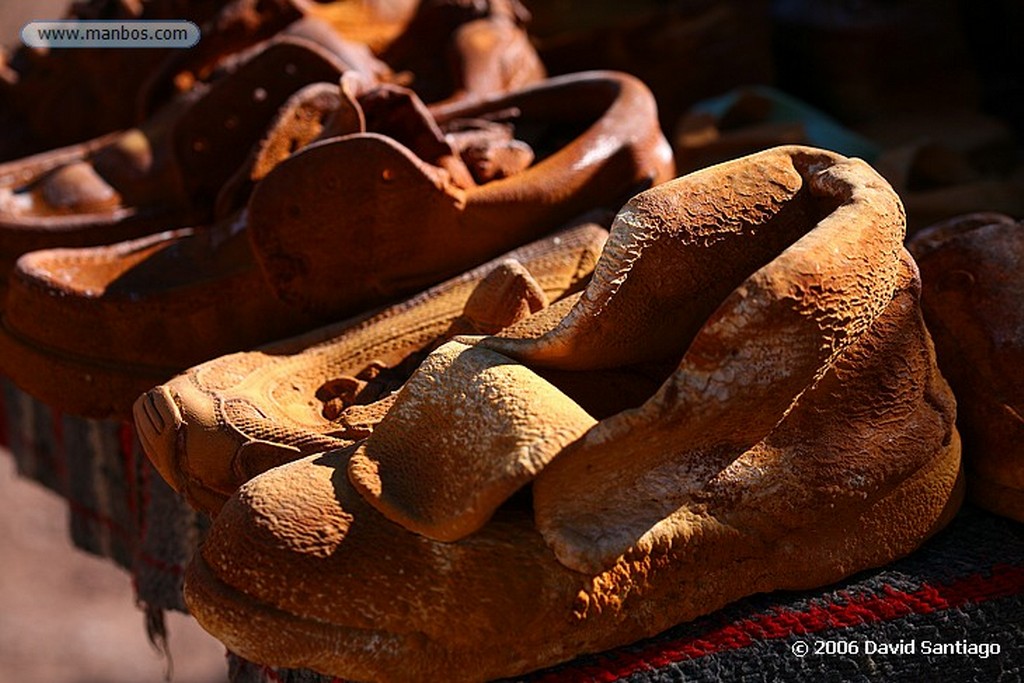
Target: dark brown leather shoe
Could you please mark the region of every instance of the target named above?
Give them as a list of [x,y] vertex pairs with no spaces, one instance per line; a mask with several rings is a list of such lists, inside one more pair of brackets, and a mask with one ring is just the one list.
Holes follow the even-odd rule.
[[[184,369],[229,352],[247,349],[368,310],[414,293],[560,227],[576,216],[595,207],[618,204],[633,192],[672,177],[671,153],[657,123],[653,96],[638,80],[623,74],[599,72],[556,78],[508,95],[442,109],[435,123],[424,107],[392,87],[374,92],[386,101],[369,104],[364,113],[403,141],[377,133],[354,133],[313,143],[277,165],[255,187],[248,209],[205,229],[187,229],[105,247],[36,251],[22,256],[12,276],[0,338],[0,370],[29,393],[66,412],[90,416],[129,415],[135,397]],[[517,172],[478,185],[443,129],[481,118],[498,125],[503,117],[536,150],[536,161]]]
[[[6,285],[7,274],[20,254],[40,249],[102,245],[211,220],[214,204],[221,187],[242,165],[288,98],[297,90],[312,82],[336,82],[350,67],[333,54],[312,42],[290,38],[276,40],[209,86],[200,86],[173,102],[139,128],[88,143],[48,152],[0,166],[0,280]],[[244,204],[244,195],[233,199]]]
[[935,344],[939,365],[952,387],[958,403],[958,423],[964,442],[964,460],[967,473],[968,491],[974,503],[998,513],[1024,522],[1024,224],[1007,216],[993,213],[963,215],[920,231],[908,244],[920,267],[923,285],[922,308]]

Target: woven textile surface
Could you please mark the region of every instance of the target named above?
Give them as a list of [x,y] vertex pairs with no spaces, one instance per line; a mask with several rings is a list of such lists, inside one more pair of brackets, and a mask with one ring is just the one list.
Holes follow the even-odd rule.
[[209,520],[193,511],[162,479],[145,456],[130,424],[112,420],[92,420],[60,414],[16,388],[9,380],[0,377],[0,445],[6,446],[14,456],[19,473],[48,487],[68,501],[71,538],[78,548],[109,558],[132,573],[139,599],[156,619],[163,610],[185,610],[181,590],[184,569]]
[[[909,557],[818,591],[753,596],[648,640],[610,652],[592,655],[518,679],[534,683],[572,681],[756,681],[785,680],[830,681],[903,680],[1012,681],[1024,679],[1024,526],[966,505],[950,526]],[[142,453],[129,424],[59,415],[4,381],[0,395],[0,438],[15,456],[20,473],[49,487],[68,500],[72,539],[81,549],[110,558],[132,573],[142,603],[148,607],[156,631],[162,610],[182,609],[181,575],[208,521],[192,512],[160,479]],[[327,683],[336,680],[307,671],[270,669],[230,656],[229,677],[233,683]]]

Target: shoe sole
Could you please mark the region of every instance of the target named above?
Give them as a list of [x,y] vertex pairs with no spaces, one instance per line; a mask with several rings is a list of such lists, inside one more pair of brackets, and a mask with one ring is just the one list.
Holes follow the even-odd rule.
[[[701,553],[689,554],[670,571],[679,578],[646,576],[646,585],[662,586],[645,596],[631,596],[629,610],[652,618],[639,633],[635,624],[610,610],[589,615],[598,623],[589,628],[570,613],[559,623],[539,634],[509,634],[519,655],[495,666],[494,652],[503,645],[488,641],[454,652],[426,636],[355,628],[293,614],[258,599],[224,582],[198,552],[185,573],[185,597],[191,613],[206,629],[218,635],[232,651],[244,657],[276,666],[306,668],[361,680],[395,680],[395,671],[417,671],[422,676],[454,681],[487,679],[521,674],[569,659],[560,649],[565,641],[582,639],[589,644],[571,655],[602,651],[651,636],[674,625],[707,614],[749,595],[777,590],[806,590],[837,582],[857,572],[881,566],[909,553],[951,521],[963,500],[965,484],[960,465],[960,441],[955,429],[948,443],[928,463],[860,514],[849,535],[822,533],[813,524],[805,527],[800,537],[789,536],[768,562],[741,552],[742,560],[711,569],[699,566]],[[690,586],[706,600],[698,605],[680,597],[681,586]],[[787,576],[786,585],[765,586],[766,576]],[[552,598],[572,606],[575,593]],[[593,578],[579,574],[579,587],[590,584]],[[688,578],[700,574],[699,586]],[[533,658],[524,663],[523,651]],[[823,580],[822,566],[830,567]],[[493,668],[480,669],[484,661]],[[669,615],[672,604],[678,611]]]
[[[0,356],[4,357],[10,379],[16,384],[31,383],[31,395],[44,403],[61,405],[61,411],[90,418],[131,415],[131,399],[126,402],[125,397],[135,397],[147,389],[175,374],[177,368],[148,366],[109,362],[74,355],[62,350],[55,350],[26,338],[10,327],[5,319],[0,316]],[[46,378],[45,384],[38,381],[42,377]]]

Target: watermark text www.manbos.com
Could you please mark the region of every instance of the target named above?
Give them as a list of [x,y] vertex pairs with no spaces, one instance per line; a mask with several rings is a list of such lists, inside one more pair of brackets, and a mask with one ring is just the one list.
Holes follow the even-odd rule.
[[797,640],[791,644],[791,650],[796,657],[817,656],[868,655],[919,656],[947,655],[975,657],[982,659],[1001,654],[1001,645],[995,642],[972,642],[965,640],[936,641],[925,639],[916,640],[912,639],[889,642],[866,639],[861,640],[823,639],[821,640]]
[[184,20],[137,20],[133,21],[103,20],[55,20],[51,21],[33,21],[24,26],[21,32],[22,42],[29,47],[48,48],[188,48],[197,44],[200,38],[200,29],[192,22]]

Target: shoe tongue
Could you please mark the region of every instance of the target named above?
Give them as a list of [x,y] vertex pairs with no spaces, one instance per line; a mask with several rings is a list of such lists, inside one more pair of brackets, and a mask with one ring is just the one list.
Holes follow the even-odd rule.
[[406,147],[424,162],[447,171],[455,185],[466,189],[476,185],[471,173],[447,139],[444,133],[419,97],[411,89],[389,84],[385,84],[367,91],[358,98],[366,117],[366,126],[368,131],[388,136]]
[[320,140],[352,134],[366,132],[367,128],[365,112],[359,102],[359,96],[374,86],[362,73],[354,71],[347,71],[340,79],[338,91],[339,100],[336,108],[329,112],[323,120],[323,128],[318,138]]
[[446,170],[459,187],[471,187],[476,184],[472,175],[418,96],[412,90],[391,84],[375,85],[363,74],[357,71],[345,71],[338,87],[321,83],[308,86],[285,103],[259,146],[250,176],[251,181],[261,180],[275,166],[296,151],[316,141],[358,133],[371,132],[388,136],[405,146],[423,161]]
[[535,153],[527,143],[514,138],[514,130],[511,124],[477,118],[452,120],[445,125],[445,131],[454,148],[467,165],[476,183],[481,184],[512,176],[523,171],[532,165],[535,159]]
[[462,334],[494,334],[548,306],[548,299],[543,289],[530,272],[517,260],[509,259],[496,266],[474,289],[466,303],[462,315],[453,322],[448,337]]
[[438,348],[424,362],[397,395],[393,405],[371,434],[353,453],[348,466],[348,478],[365,500],[390,520],[415,533],[440,541],[457,541],[480,529],[504,502],[542,471],[565,446],[595,425],[595,420],[563,393],[524,366],[494,352],[453,341]]
[[191,199],[197,202],[213,201],[226,183],[249,159],[253,148],[277,118],[280,111],[301,87],[317,83],[336,83],[347,68],[337,57],[316,44],[293,37],[276,39],[254,55],[241,58],[237,68],[215,81],[203,95],[178,118],[174,125],[173,142],[176,162]]
[[364,116],[353,92],[355,85],[347,73],[341,80],[341,87],[325,84],[316,84],[308,86],[297,93],[283,106],[258,147],[249,175],[250,180],[257,181],[266,176],[274,167],[293,153],[317,140],[365,131]]
[[365,132],[365,118],[356,96],[367,87],[365,76],[351,70],[342,75],[339,86],[328,83],[315,83],[301,89],[282,105],[263,138],[256,146],[247,160],[222,187],[215,203],[215,215],[224,216],[245,203],[254,183],[261,180],[280,163],[296,152],[317,141],[350,134]]

